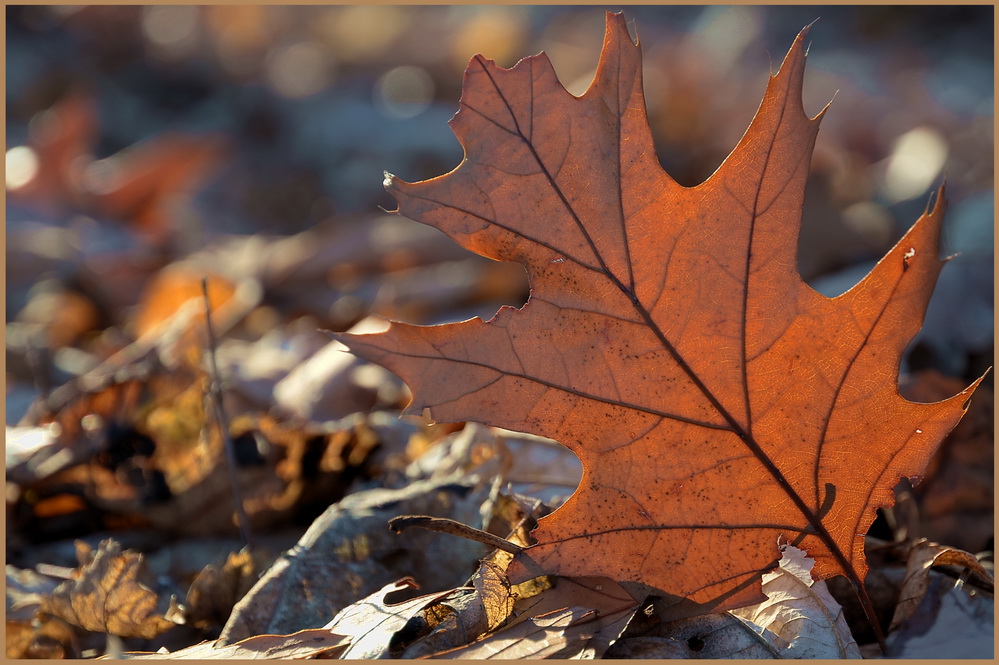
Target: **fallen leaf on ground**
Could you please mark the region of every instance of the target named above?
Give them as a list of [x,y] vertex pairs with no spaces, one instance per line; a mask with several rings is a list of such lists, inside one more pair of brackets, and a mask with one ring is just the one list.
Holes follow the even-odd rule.
[[511,590],[510,584],[502,570],[495,564],[485,560],[480,566],[480,570],[473,580],[474,587],[482,604],[486,620],[486,630],[490,631],[497,628],[506,621],[513,611],[517,597]]
[[344,659],[370,659],[387,657],[392,639],[409,621],[428,605],[453,592],[449,590],[425,595],[398,603],[387,603],[385,599],[389,594],[405,589],[419,589],[418,585],[410,578],[403,578],[356,602],[340,611],[324,628],[332,632],[348,636],[351,642],[340,657]]
[[993,576],[973,554],[951,547],[929,542],[924,540],[913,545],[908,558],[905,575],[889,631],[893,631],[911,618],[922,602],[929,586],[932,567],[945,565],[958,566],[976,575],[981,580],[989,584],[993,583]]
[[[534,498],[554,507],[561,505],[578,485],[582,470],[579,459],[568,450],[551,439],[494,428],[488,428],[475,423],[466,423],[460,431],[437,441],[433,448],[416,457],[407,469],[407,474],[413,477],[435,474],[440,475],[481,463],[486,456],[496,457],[492,477],[501,476],[503,482],[513,493]],[[483,468],[480,475],[489,476],[490,470]]]
[[36,155],[38,167],[34,177],[20,187],[12,188],[11,198],[15,200],[22,199],[45,210],[50,210],[81,203],[82,194],[75,183],[79,182],[82,168],[81,159],[86,157],[97,137],[97,103],[90,93],[79,88],[69,92],[57,103],[39,115],[28,146]]
[[127,652],[122,655],[128,659],[203,659],[241,660],[266,659],[270,660],[291,659],[337,658],[348,645],[348,638],[323,629],[309,629],[286,635],[261,635],[252,637],[230,645],[220,645],[215,642],[205,642],[171,653],[154,653]]
[[36,658],[69,658],[78,656],[77,641],[74,629],[62,619],[37,612],[43,602],[59,585],[59,581],[29,569],[19,569],[7,563],[6,570],[5,654],[8,659]]
[[385,334],[338,337],[352,352],[397,372],[413,390],[412,412],[427,408],[441,423],[471,420],[557,439],[581,458],[585,470],[579,488],[564,506],[539,522],[535,545],[519,554],[509,570],[513,582],[540,575],[603,576],[640,583],[686,601],[676,611],[692,615],[760,602],[760,576],[778,563],[780,538],[808,551],[816,580],[844,574],[862,596],[866,567],[862,537],[902,476],[920,475],[939,443],[962,416],[976,384],[935,405],[911,403],[898,396],[898,364],[920,321],[940,269],[938,242],[944,207],[942,190],[915,225],[858,285],[837,298],[823,297],[803,282],[796,269],[797,240],[808,165],[820,118],[804,115],[801,99],[807,29],[798,36],[778,72],[772,75],[758,113],[734,151],[708,180],[693,188],[682,187],[664,173],[656,158],[643,100],[639,46],[630,38],[623,14],[608,15],[603,53],[593,82],[580,99],[565,92],[545,55],[526,58],[508,71],[477,55],[466,70],[460,109],[451,124],[465,150],[465,160],[448,175],[413,184],[387,174],[385,182],[402,214],[437,228],[479,255],[526,264],[533,292],[524,308],[504,307],[491,319],[428,327],[394,323]]
[[142,555],[128,551],[123,552],[116,541],[109,539],[101,542],[97,552],[90,552],[86,545],[80,552],[81,566],[75,573],[75,577],[61,584],[42,602],[42,611],[52,614],[88,631],[101,632],[122,637],[137,637],[152,638],[175,626],[174,622],[164,616],[176,610],[173,598],[164,599],[155,591],[153,582],[145,567]]
[[466,588],[460,589],[427,608],[422,615],[429,631],[407,647],[398,657],[405,659],[421,658],[467,645],[486,633],[497,628],[511,616],[517,597],[500,566],[485,559]]
[[860,652],[838,603],[829,592],[823,581],[813,581],[810,571],[813,563],[800,549],[786,545],[778,570],[763,575],[763,591],[768,599],[758,605],[734,610],[730,613],[750,622],[759,628],[763,637],[773,644],[781,658],[861,658]]
[[221,137],[166,132],[103,159],[94,159],[92,152],[99,137],[96,101],[90,92],[78,88],[70,92],[51,108],[39,114],[28,146],[36,157],[38,166],[33,177],[11,192],[12,198],[23,200],[44,210],[87,212],[99,216],[107,216],[130,224],[156,242],[162,242],[177,232],[175,220],[179,202],[206,179],[219,165],[227,150]]
[[[356,412],[371,411],[379,403],[379,392],[390,393],[396,378],[382,374],[385,369],[369,365],[349,352],[346,346],[336,341],[330,341],[327,345],[288,373],[276,383],[273,389],[273,399],[276,407],[297,417],[315,420],[329,420],[343,417]],[[358,381],[359,371],[373,373],[373,379],[363,383]],[[370,320],[366,318],[354,328],[367,327]]]
[[612,642],[620,636],[639,604],[619,585],[607,578],[585,578],[579,579],[559,578],[555,587],[547,589],[532,597],[519,601],[515,607],[515,618],[499,630],[465,646],[433,655],[437,658],[504,659],[553,658],[600,658]]
[[205,630],[218,631],[228,619],[235,604],[252,588],[262,571],[261,562],[245,548],[240,552],[231,552],[222,566],[208,565],[200,572],[191,584],[188,590],[184,607],[185,622]]
[[661,607],[654,601],[638,614],[623,636],[607,652],[607,658],[695,658],[699,659],[732,658],[792,659],[803,658],[861,658],[860,652],[838,602],[832,597],[823,581],[813,582],[809,571],[814,563],[796,548],[786,545],[778,568],[763,576],[763,589],[767,599],[759,604],[727,612],[674,620],[660,621]]
[[626,636],[612,644],[604,656],[609,659],[776,659],[780,657],[777,647],[760,636],[752,624],[729,613],[717,613],[667,622],[658,630],[636,635]]
[[236,606],[221,635],[222,640],[231,642],[262,633],[286,633],[296,629],[320,627],[344,607],[403,576],[414,575],[423,589],[433,592],[456,588],[474,572],[477,560],[489,551],[478,543],[412,528],[399,535],[390,531],[387,525],[391,518],[401,514],[419,514],[450,518],[466,524],[481,526],[480,508],[489,495],[489,486],[475,486],[454,476],[437,480],[420,481],[397,490],[375,489],[353,493],[327,509],[309,528],[295,547],[282,554],[245,597]]
[[571,658],[575,655],[563,655],[568,650],[578,648],[580,643],[584,644],[599,630],[599,626],[590,625],[598,616],[594,610],[583,607],[572,607],[553,611],[547,614],[531,617],[513,627],[499,632],[464,647],[434,655],[435,658],[462,659],[528,659]]

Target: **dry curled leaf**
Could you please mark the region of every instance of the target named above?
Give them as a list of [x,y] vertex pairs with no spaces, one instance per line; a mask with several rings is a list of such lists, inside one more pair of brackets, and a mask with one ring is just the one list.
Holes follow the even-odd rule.
[[73,628],[60,618],[37,613],[39,607],[58,585],[58,581],[29,569],[20,569],[8,563],[6,569],[6,580],[5,651],[7,659],[38,658],[67,658],[78,657],[77,639]]
[[391,584],[343,609],[324,628],[329,631],[350,637],[350,644],[340,657],[346,659],[366,659],[388,657],[391,640],[410,620],[431,603],[450,594],[451,590],[429,594],[398,603],[386,603],[386,597],[393,592],[420,587],[410,578],[405,578]]
[[554,438],[579,456],[585,469],[579,488],[563,507],[540,521],[533,545],[510,565],[512,581],[542,574],[601,576],[642,583],[686,601],[688,615],[761,601],[760,576],[778,563],[780,539],[799,545],[814,559],[816,580],[844,574],[860,592],[866,571],[863,536],[900,477],[920,474],[944,436],[959,420],[976,385],[935,405],[911,403],[898,394],[900,357],[917,330],[941,266],[937,247],[944,206],[941,190],[935,203],[859,284],[836,298],[825,297],[804,284],[796,268],[796,248],[809,161],[821,116],[807,117],[801,103],[806,31],[798,36],[778,72],[771,76],[760,109],[740,143],[708,181],[685,188],[664,173],[656,158],[643,99],[639,45],[630,38],[623,15],[608,15],[604,47],[593,84],[579,99],[566,92],[544,54],[524,59],[509,71],[475,55],[466,70],[460,109],[451,124],[466,153],[460,166],[443,176],[417,183],[385,177],[402,214],[442,230],[466,248],[493,259],[524,263],[530,275],[531,297],[523,308],[504,307],[492,318],[424,328],[395,322],[385,334],[339,337],[353,352],[399,373],[413,390],[412,412],[428,408],[440,422],[471,420]]
[[607,658],[692,658],[705,659],[736,658],[749,659],[860,658],[861,654],[841,606],[829,591],[824,581],[814,581],[809,573],[814,563],[798,548],[785,546],[778,568],[763,576],[763,590],[767,598],[758,604],[726,612],[672,620],[654,598],[628,627],[622,638],[613,644],[606,654]]
[[258,550],[252,552],[245,548],[237,552],[231,552],[224,563],[219,566],[208,564],[199,572],[188,589],[185,605],[185,622],[204,629],[220,629],[230,615],[234,606],[252,587],[264,568],[265,555]]
[[564,658],[563,651],[587,640],[593,632],[589,623],[597,616],[593,610],[583,607],[562,608],[543,615],[531,617],[511,628],[491,635],[470,645],[435,655],[436,658],[459,659],[523,659]]
[[893,631],[912,617],[923,600],[930,583],[930,574],[932,566],[954,565],[974,573],[980,579],[988,583],[993,583],[993,576],[974,555],[965,551],[923,540],[915,544],[909,553],[905,575],[889,631]]
[[775,647],[779,658],[860,658],[861,654],[848,626],[841,607],[828,591],[824,582],[814,582],[810,572],[813,562],[807,559],[801,550],[788,546],[784,550],[778,569],[763,576],[763,590],[768,599],[758,605],[732,611],[733,614],[757,625],[762,636]]
[[129,652],[122,654],[129,659],[197,659],[242,660],[265,659],[271,660],[294,659],[334,658],[343,652],[350,638],[322,629],[307,629],[288,635],[261,635],[252,637],[230,645],[220,645],[215,642],[203,642],[172,653],[151,653]]
[[482,604],[486,618],[486,631],[494,630],[507,620],[513,610],[516,598],[504,573],[499,566],[488,561],[483,561],[476,576],[471,580]]
[[517,596],[512,590],[500,566],[485,559],[465,588],[455,590],[453,594],[427,607],[423,613],[423,619],[429,631],[407,647],[398,657],[405,659],[418,658],[448,651],[468,645],[483,635],[497,628],[508,620],[512,613]]
[[59,585],[42,604],[42,610],[88,631],[107,633],[115,636],[152,638],[177,625],[164,617],[176,608],[171,597],[166,603],[154,589],[150,574],[146,568],[142,555],[129,551],[122,552],[120,544],[109,538],[101,542],[96,552],[91,552],[80,542],[81,567],[75,572],[74,578]]
[[552,658],[599,658],[625,628],[638,606],[632,597],[620,586],[607,578],[582,578],[578,579],[558,579],[556,586],[517,603],[513,619],[501,629],[465,646],[433,655],[439,658],[503,659]]

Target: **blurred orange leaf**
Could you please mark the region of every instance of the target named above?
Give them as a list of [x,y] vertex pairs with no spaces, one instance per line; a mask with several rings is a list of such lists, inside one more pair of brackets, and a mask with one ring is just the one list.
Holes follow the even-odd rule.
[[177,133],[164,133],[98,161],[92,153],[99,134],[97,104],[91,94],[83,90],[73,90],[50,109],[39,114],[27,148],[32,151],[34,168],[25,174],[24,182],[9,191],[10,196],[47,210],[86,212],[128,223],[155,242],[162,242],[175,230],[176,202],[203,184],[203,179],[218,167],[227,152],[225,141],[220,136],[199,136]]

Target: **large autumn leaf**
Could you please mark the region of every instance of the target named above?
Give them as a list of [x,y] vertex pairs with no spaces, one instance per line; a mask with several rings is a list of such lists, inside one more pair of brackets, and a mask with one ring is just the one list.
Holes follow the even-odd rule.
[[543,573],[640,582],[708,609],[733,608],[760,599],[760,575],[779,560],[779,542],[793,542],[813,557],[816,580],[843,573],[862,591],[865,532],[901,476],[919,475],[943,437],[958,422],[974,387],[935,405],[910,403],[897,393],[900,356],[918,329],[940,267],[938,240],[943,212],[942,195],[863,281],[837,298],[821,296],[802,281],[796,269],[796,248],[809,161],[821,115],[808,119],[801,104],[805,32],[798,36],[778,73],[771,77],[758,114],[733,152],[706,182],[687,189],[663,172],[655,155],[642,94],[640,46],[630,39],[623,16],[609,14],[603,50],[594,82],[579,99],[564,91],[545,55],[526,58],[508,71],[477,55],[466,70],[460,109],[451,123],[466,152],[461,165],[444,176],[413,184],[385,177],[402,214],[442,230],[463,246],[490,258],[526,264],[533,290],[524,308],[503,307],[493,318],[424,328],[395,322],[385,334],[340,337],[353,352],[396,371],[413,389],[412,411],[428,407],[439,421],[472,420],[555,438],[581,458],[585,470],[579,488],[563,507],[539,522],[536,545],[519,554],[509,570],[516,579]]

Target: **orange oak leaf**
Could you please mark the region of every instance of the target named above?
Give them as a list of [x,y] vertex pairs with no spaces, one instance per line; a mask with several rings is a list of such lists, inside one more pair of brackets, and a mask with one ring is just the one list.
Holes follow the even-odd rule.
[[598,576],[643,583],[708,612],[761,600],[760,576],[780,559],[779,542],[792,542],[814,558],[814,578],[847,575],[864,599],[864,535],[900,477],[920,474],[939,444],[961,417],[977,384],[935,405],[908,402],[898,394],[899,359],[919,327],[939,271],[938,240],[944,207],[941,189],[934,205],[859,284],[835,299],[820,295],[804,283],[796,270],[796,248],[809,161],[822,113],[809,119],[801,105],[805,30],[798,36],[777,73],[771,76],[760,108],[741,142],[713,175],[698,187],[681,187],[663,171],[655,155],[642,92],[640,51],[620,14],[608,14],[604,45],[594,82],[579,99],[565,92],[544,53],[524,59],[509,71],[475,55],[466,70],[460,108],[450,124],[465,149],[464,161],[449,174],[415,184],[385,176],[402,214],[442,230],[463,246],[490,258],[527,265],[531,296],[523,308],[504,307],[492,318],[424,328],[395,322],[385,334],[339,337],[353,352],[397,372],[414,391],[410,411],[428,407],[439,421],[471,420],[554,438],[579,456],[585,469],[578,489],[564,506],[539,522],[536,545],[517,555],[509,570],[514,581],[540,574]]

